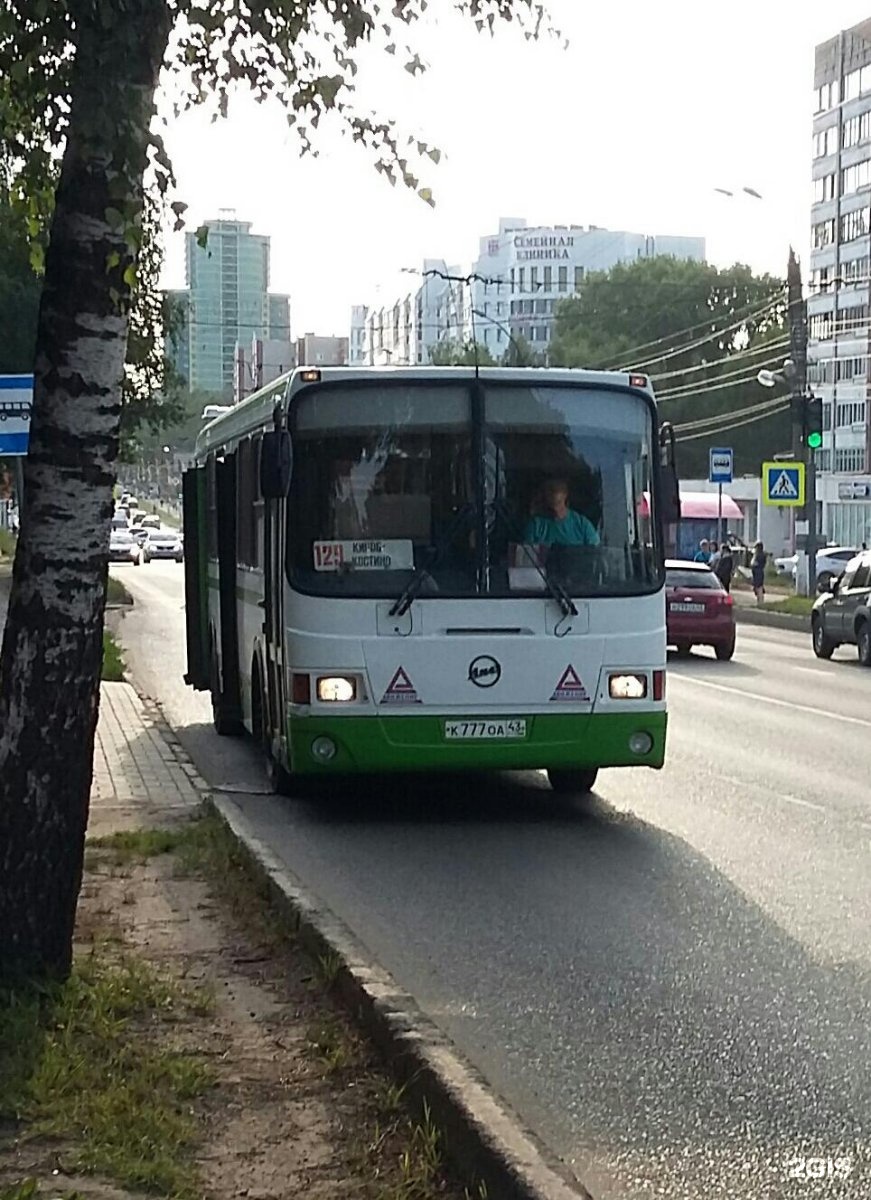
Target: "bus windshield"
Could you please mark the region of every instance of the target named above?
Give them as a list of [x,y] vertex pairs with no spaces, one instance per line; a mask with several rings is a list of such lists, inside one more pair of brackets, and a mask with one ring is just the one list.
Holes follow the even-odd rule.
[[296,590],[325,595],[396,597],[422,572],[417,596],[514,596],[547,591],[546,576],[574,596],[626,596],[652,592],[662,586],[662,566],[655,521],[644,496],[652,494],[653,420],[646,402],[628,391],[559,384],[544,386],[482,381],[481,385],[381,380],[377,386],[327,386],[302,393],[290,408],[295,467],[288,511],[288,578]]

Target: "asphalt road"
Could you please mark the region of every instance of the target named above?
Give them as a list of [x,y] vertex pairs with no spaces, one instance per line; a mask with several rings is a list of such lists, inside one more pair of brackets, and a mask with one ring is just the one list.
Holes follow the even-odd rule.
[[670,749],[664,772],[604,771],[592,807],[555,799],[536,773],[478,781],[383,779],[352,784],[329,803],[271,797],[252,747],[211,733],[209,701],[183,685],[182,570],[173,563],[118,569],[139,602],[121,624],[128,661],[140,686],[158,699],[209,783],[232,792],[288,866],[345,922],[600,1200],[696,1200],[871,1196],[871,678],[845,649],[829,664],[816,661],[806,636],[742,625],[735,661],[720,664],[705,652],[669,667]]

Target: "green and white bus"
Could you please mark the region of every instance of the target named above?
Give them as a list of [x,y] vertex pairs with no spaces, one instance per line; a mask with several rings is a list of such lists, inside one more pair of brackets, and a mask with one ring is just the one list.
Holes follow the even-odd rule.
[[286,791],[298,777],[362,772],[509,769],[545,769],[554,789],[587,792],[601,767],[663,765],[666,735],[663,521],[672,519],[677,486],[646,376],[576,370],[420,367],[297,369],[224,412],[202,430],[184,485],[188,683],[211,693],[215,726],[221,735],[247,731],[262,743],[275,788]]

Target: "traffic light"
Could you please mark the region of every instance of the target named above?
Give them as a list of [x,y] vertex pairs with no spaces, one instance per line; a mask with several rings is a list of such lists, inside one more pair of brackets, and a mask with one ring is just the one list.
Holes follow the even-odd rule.
[[822,444],[823,414],[822,398],[815,396],[811,396],[806,399],[804,414],[804,443],[810,450],[818,450]]

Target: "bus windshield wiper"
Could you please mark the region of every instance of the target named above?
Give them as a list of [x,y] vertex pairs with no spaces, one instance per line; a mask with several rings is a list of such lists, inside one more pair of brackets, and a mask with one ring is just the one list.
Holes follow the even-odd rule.
[[467,521],[473,510],[472,506],[466,504],[457,513],[449,526],[430,548],[426,562],[415,568],[411,578],[403,591],[390,608],[388,615],[392,617],[401,617],[406,613],[426,582],[431,579],[430,570],[437,562],[455,535]]
[[521,548],[531,563],[537,570],[551,596],[559,606],[564,617],[577,616],[578,610],[569,594],[560,582],[551,575],[546,564],[541,563],[538,557],[524,541],[522,533],[510,513],[498,499],[494,504],[495,510],[504,522],[510,535]]

